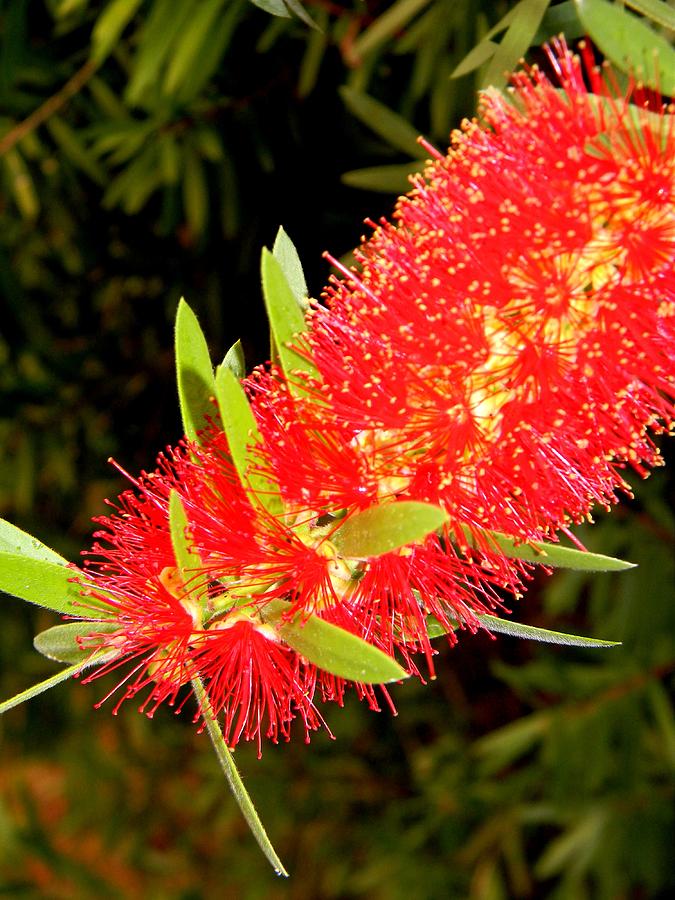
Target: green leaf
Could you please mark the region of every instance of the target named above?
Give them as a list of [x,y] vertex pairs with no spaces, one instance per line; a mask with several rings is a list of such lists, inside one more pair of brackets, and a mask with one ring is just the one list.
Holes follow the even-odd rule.
[[[87,666],[81,662],[78,662],[23,691],[9,699],[0,703],[0,715],[65,681],[82,671]],[[99,660],[91,659],[90,664],[94,664]]]
[[590,37],[606,57],[622,70],[632,73],[651,88],[658,89],[665,97],[675,93],[675,50],[664,37],[653,30],[640,19],[616,5],[602,0],[576,0],[578,14]]
[[615,642],[562,633],[538,627],[530,626],[488,615],[480,615],[478,618],[482,626],[491,631],[511,636],[549,643],[588,647],[591,648],[620,646],[621,642]]
[[626,6],[634,9],[658,24],[675,32],[675,10],[662,0],[624,0]]
[[32,536],[0,517],[0,551],[49,562],[56,563],[63,566],[67,565],[67,560]]
[[198,431],[206,426],[205,416],[213,414],[212,398],[215,394],[215,385],[213,371],[207,344],[196,317],[184,299],[180,299],[178,307],[175,330],[175,346],[178,392],[183,425],[186,435],[192,440],[198,441]]
[[223,360],[222,365],[228,367],[238,380],[242,380],[245,376],[246,372],[245,356],[241,342],[238,339],[227,352]]
[[236,376],[228,366],[222,364],[216,371],[215,391],[223,428],[226,436],[233,464],[245,489],[250,490],[252,501],[258,501],[272,514],[276,514],[282,510],[278,492],[270,482],[251,467],[250,448],[262,440],[245,391]]
[[375,99],[346,86],[338,89],[345,104],[353,115],[390,145],[415,158],[426,158],[427,152],[418,142],[419,132],[404,118]]
[[308,290],[301,262],[295,246],[283,228],[279,227],[273,248],[273,255],[278,262],[300,309],[304,312],[308,305]]
[[479,43],[473,47],[471,51],[462,59],[452,72],[451,78],[456,79],[468,74],[478,68],[493,56],[498,47],[497,43],[491,40],[484,39]]
[[193,67],[199,66],[202,49],[214,27],[217,19],[222,10],[225,0],[202,0],[194,7],[192,15],[174,47],[163,84],[163,91],[166,96],[172,96],[181,86]]
[[169,510],[169,520],[172,545],[176,559],[177,567],[184,572],[188,572],[201,568],[202,564],[199,554],[190,546],[187,534],[188,520],[180,497],[176,490],[172,489],[170,493]]
[[291,14],[284,0],[249,0],[252,4],[270,14],[278,17],[287,18],[291,18]]
[[354,42],[350,51],[350,57],[353,62],[358,62],[371,51],[406,27],[411,20],[426,6],[430,3],[430,0],[398,0],[373,21],[368,27]]
[[314,615],[304,616],[300,614],[290,621],[284,620],[291,605],[283,600],[272,600],[260,608],[260,614],[264,621],[274,625],[282,639],[297,652],[323,670],[351,681],[370,684],[386,683],[407,678],[408,674],[392,657],[353,634]]
[[77,639],[100,633],[110,634],[120,630],[119,623],[108,623],[96,621],[79,621],[52,627],[41,632],[35,636],[33,643],[34,648],[45,657],[59,662],[71,664],[79,664],[80,668],[109,661],[120,655],[118,651],[113,649],[94,655],[91,648],[82,650]]
[[497,88],[502,88],[508,82],[509,76],[531,44],[549,5],[550,0],[521,0],[514,9],[514,16],[508,28],[496,50],[482,80],[484,86],[492,85]]
[[62,117],[52,116],[46,123],[47,128],[64,155],[73,165],[81,170],[91,178],[97,185],[105,185],[108,180],[108,174],[96,159],[94,155],[84,144],[80,136]]
[[539,28],[532,40],[532,46],[538,46],[550,40],[554,36],[564,33],[567,43],[584,36],[585,30],[579,18],[574,0],[566,0],[558,5],[549,8],[543,18]]
[[346,185],[354,188],[385,193],[403,194],[411,189],[410,180],[410,175],[423,171],[425,162],[370,167],[346,171],[341,176],[341,181]]
[[305,24],[315,30],[319,30],[319,28],[315,21],[311,18],[299,0],[284,0],[284,4],[288,9],[291,12]]
[[141,0],[112,0],[99,16],[92,31],[92,45],[91,58],[95,63],[100,63],[106,58],[116,45],[122,33],[140,6]]
[[76,614],[82,611],[80,588],[71,582],[77,571],[62,564],[1,551],[0,556],[0,590],[24,600],[60,613]]
[[184,150],[183,198],[187,222],[193,239],[197,238],[204,233],[208,217],[209,203],[209,194],[204,163],[192,144],[185,142]]
[[263,248],[261,263],[263,294],[271,329],[278,351],[281,365],[287,377],[291,378],[294,372],[302,371],[310,375],[317,375],[314,364],[287,346],[306,330],[305,318],[285,275],[280,263],[267,248]]
[[375,506],[349,517],[333,534],[331,539],[342,556],[349,558],[368,558],[382,555],[414,542],[423,540],[426,536],[440,529],[448,518],[447,513],[439,507],[426,503],[414,501],[394,501]]
[[231,752],[227,746],[201,679],[195,677],[192,681],[193,689],[201,710],[207,732],[215,750],[218,759],[232,793],[252,833],[263,853],[278,875],[289,876],[275,851],[268,837],[252,801],[239,774]]
[[[611,571],[622,571],[635,568],[635,564],[600,554],[596,554],[562,546],[558,544],[551,544],[542,542],[520,543],[510,536],[497,532],[482,532],[478,539],[473,536],[469,528],[465,526],[463,530],[469,544],[480,549],[481,545],[493,550],[500,550],[507,558],[518,559],[558,568],[562,568],[580,571],[606,572]],[[484,545],[480,539],[484,537]]]

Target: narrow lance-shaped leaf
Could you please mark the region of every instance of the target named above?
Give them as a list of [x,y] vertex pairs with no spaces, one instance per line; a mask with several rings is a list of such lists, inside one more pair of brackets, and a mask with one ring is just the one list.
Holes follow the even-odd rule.
[[316,370],[313,364],[288,346],[306,330],[305,316],[299,306],[278,260],[265,247],[262,254],[262,284],[265,303],[271,329],[277,349],[281,366],[291,381],[294,372],[301,371],[316,376]]
[[239,381],[245,377],[246,371],[246,366],[243,348],[240,340],[237,340],[227,352],[221,365],[228,367]]
[[422,540],[431,533],[439,530],[448,519],[447,512],[431,504],[415,501],[397,501],[375,506],[349,517],[333,534],[331,539],[343,557],[362,558],[377,557],[414,542]]
[[377,134],[391,146],[404,152],[415,158],[426,159],[428,152],[418,143],[419,132],[404,118],[380,102],[369,96],[344,86],[338,90],[346,106],[360,121]]
[[203,716],[206,729],[232,793],[252,833],[265,856],[277,874],[287,877],[288,874],[270,841],[236,767],[232,754],[226,744],[210,703],[206,690],[200,678],[194,677],[191,682]]
[[482,626],[491,631],[511,636],[543,642],[592,648],[610,647],[619,646],[621,642],[602,640],[558,632],[534,626],[530,626],[488,615],[477,616]]
[[71,664],[80,664],[81,668],[109,661],[120,654],[116,651],[111,649],[94,655],[91,648],[82,648],[77,638],[87,637],[93,634],[109,634],[121,629],[119,624],[86,620],[69,623],[52,627],[43,631],[36,635],[33,641],[34,648],[45,657],[59,662]]
[[314,615],[307,616],[298,614],[291,620],[285,620],[291,605],[287,601],[271,600],[259,609],[262,618],[275,626],[282,639],[297,652],[323,670],[348,680],[371,684],[387,683],[407,678],[408,674],[392,657],[355,635]]
[[214,375],[207,344],[196,317],[184,299],[180,299],[178,307],[175,330],[175,347],[177,380],[180,408],[185,434],[192,440],[198,440],[198,432],[206,426],[205,416],[213,414],[211,399],[215,393]]
[[251,498],[253,502],[258,502],[271,513],[276,514],[282,510],[278,493],[270,482],[257,472],[251,464],[251,447],[261,439],[254,416],[242,385],[228,366],[222,365],[217,369],[215,385],[216,396],[224,431],[226,435],[233,464],[244,487],[252,493]]
[[515,8],[515,14],[505,34],[499,44],[486,71],[482,81],[484,86],[492,85],[500,88],[505,85],[508,79],[508,72],[512,71],[529,47],[536,33],[548,7],[550,0],[521,0]]
[[[622,571],[634,568],[635,564],[608,556],[542,542],[520,543],[510,536],[497,532],[483,531],[480,536],[484,539],[484,547],[494,550],[498,549],[508,558],[519,559],[556,568],[564,568],[573,570],[602,572],[611,571]],[[471,546],[480,547],[482,543],[481,539],[474,536],[466,525],[463,530],[468,542]]]
[[[41,694],[74,676],[86,668],[86,664],[78,662],[23,691],[7,700],[0,703],[0,715],[21,704]],[[90,664],[94,664],[97,660],[92,660]]]
[[26,601],[63,614],[76,614],[83,611],[79,587],[73,583],[75,571],[61,564],[40,559],[0,551],[0,590]]
[[172,545],[178,568],[187,573],[202,566],[199,554],[190,546],[187,535],[188,521],[181,499],[176,490],[172,489],[170,494],[169,509],[169,520]]
[[0,518],[0,551],[58,564],[64,566],[68,564],[66,559],[34,537],[6,520]]
[[291,290],[303,314],[308,305],[308,290],[301,262],[295,246],[284,229],[280,226],[273,247],[273,255],[279,263]]
[[605,0],[576,0],[578,15],[593,41],[607,58],[622,70],[631,72],[650,87],[657,89],[666,97],[675,93],[675,50],[664,37],[652,29],[636,16]]

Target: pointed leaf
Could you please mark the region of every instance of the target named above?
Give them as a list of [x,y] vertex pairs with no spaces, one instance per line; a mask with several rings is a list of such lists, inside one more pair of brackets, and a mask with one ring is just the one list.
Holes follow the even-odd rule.
[[291,14],[284,0],[250,0],[251,3],[270,14],[279,17],[290,18]]
[[625,5],[634,9],[658,24],[675,32],[675,10],[663,0],[625,0]]
[[227,746],[213,710],[206,690],[200,678],[196,677],[192,679],[192,686],[202,714],[207,731],[234,798],[240,809],[252,833],[263,853],[278,875],[289,876],[275,851],[268,837],[252,801],[239,774],[231,752]]
[[426,159],[427,152],[418,142],[419,132],[404,118],[380,102],[369,96],[345,86],[338,88],[341,96],[349,111],[364,124],[378,135],[389,145],[415,158]]
[[243,486],[253,492],[252,500],[257,500],[272,514],[278,513],[281,509],[278,492],[268,480],[256,472],[251,465],[250,447],[262,440],[246,394],[241,384],[228,366],[220,365],[216,374],[215,389],[218,406],[231,457]]
[[62,613],[76,614],[82,610],[81,592],[79,586],[72,581],[77,571],[61,564],[0,551],[0,590],[34,604]]
[[271,329],[278,350],[280,363],[287,376],[291,377],[294,372],[302,371],[316,376],[316,370],[312,363],[288,347],[290,343],[297,341],[298,336],[306,331],[305,318],[297,302],[279,261],[264,247],[262,255],[262,282],[264,298]]
[[190,546],[187,535],[188,521],[181,499],[176,490],[172,489],[170,494],[169,511],[169,516],[171,539],[177,566],[181,571],[186,572],[201,568],[201,559],[198,553]]
[[390,6],[369,25],[367,29],[360,34],[351,47],[350,56],[353,61],[357,62],[382,43],[402,31],[417,14],[429,4],[431,0],[399,0]]
[[[635,564],[608,556],[542,542],[519,543],[513,538],[503,533],[486,531],[481,534],[485,539],[485,546],[489,549],[498,549],[508,558],[523,560],[557,568],[563,568],[580,571],[622,571],[635,568]],[[473,537],[468,527],[464,527],[464,532],[470,545],[480,547],[482,542]]]
[[67,560],[56,552],[42,543],[36,538],[0,517],[0,551],[6,552],[39,560],[56,563],[60,565],[67,565]]
[[358,189],[387,193],[403,194],[410,190],[410,176],[423,170],[425,166],[425,162],[411,163],[369,167],[346,171],[341,176],[341,180],[345,185]]
[[622,642],[615,642],[562,633],[534,626],[530,626],[488,615],[482,615],[477,617],[482,626],[488,630],[507,635],[542,642],[594,648],[619,646]]
[[[9,699],[0,703],[0,715],[63,682],[74,676],[86,667],[81,661],[63,670],[23,691]],[[92,660],[90,664],[94,664],[97,660]]]
[[576,0],[578,14],[589,35],[605,56],[621,69],[633,73],[650,87],[657,89],[666,97],[675,93],[675,50],[664,37],[652,29],[639,18],[606,0]]
[[[227,352],[221,365],[223,365],[230,369],[237,379],[240,381],[246,376],[246,369],[245,358],[243,348],[240,340],[237,340]],[[217,380],[217,372],[216,374],[216,382]]]
[[186,435],[192,440],[198,440],[198,431],[204,428],[206,424],[205,416],[214,414],[211,399],[215,393],[214,376],[207,344],[196,317],[184,299],[180,299],[178,307],[175,330],[175,346],[178,392],[183,425]]
[[35,636],[33,643],[35,649],[44,656],[55,661],[72,664],[79,664],[80,668],[109,661],[120,654],[114,650],[96,653],[95,657],[91,648],[83,649],[78,642],[78,638],[102,633],[109,634],[120,630],[120,624],[86,620],[54,626],[41,632]]
[[521,0],[514,9],[515,14],[506,32],[500,42],[494,54],[482,80],[484,86],[490,85],[500,88],[507,84],[510,72],[517,66],[519,61],[529,48],[549,5],[550,0]]
[[287,601],[272,600],[259,609],[262,619],[276,626],[281,638],[297,652],[323,670],[351,681],[369,684],[387,683],[407,678],[408,674],[392,657],[353,634],[314,615],[304,616],[297,615],[293,620],[284,620],[291,606]]
[[397,501],[375,506],[349,517],[333,534],[331,539],[342,556],[350,558],[362,558],[377,557],[417,541],[421,541],[428,535],[440,529],[448,519],[447,512],[431,504],[414,501]]
[[97,63],[101,63],[113,49],[118,41],[123,31],[133,17],[140,5],[141,0],[112,0],[98,17],[92,31],[92,42],[91,59]]
[[280,226],[273,247],[273,254],[279,263],[291,290],[303,314],[307,307],[308,290],[301,262],[295,246],[283,228]]

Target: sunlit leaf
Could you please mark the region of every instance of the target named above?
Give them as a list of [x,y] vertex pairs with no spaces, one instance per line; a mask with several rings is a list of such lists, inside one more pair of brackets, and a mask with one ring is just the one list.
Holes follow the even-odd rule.
[[235,376],[239,380],[244,379],[246,372],[246,365],[243,347],[240,340],[237,340],[227,352],[224,357],[222,365],[226,366]]
[[0,517],[0,551],[67,566],[67,560],[55,551],[45,545],[36,538]]
[[590,37],[606,57],[622,70],[633,73],[650,87],[657,89],[666,97],[675,93],[675,50],[664,37],[653,30],[642,20],[607,0],[576,0],[578,14]]
[[260,503],[272,514],[278,513],[281,508],[278,494],[268,480],[258,473],[251,464],[251,448],[261,440],[260,434],[247,397],[243,387],[229,367],[223,364],[217,368],[215,387],[217,401],[223,427],[228,443],[231,458],[243,486],[252,492],[251,499]]
[[292,621],[284,621],[291,604],[281,600],[273,600],[261,607],[260,612],[264,620],[276,626],[281,638],[300,654],[323,670],[351,681],[372,684],[396,681],[409,677],[404,669],[392,658],[371,644],[351,633],[314,615],[304,616],[297,615]]
[[279,263],[291,290],[300,308],[304,311],[307,307],[308,290],[301,262],[295,246],[283,228],[279,227],[273,247],[273,255]]
[[198,440],[198,432],[206,426],[205,416],[213,414],[214,410],[211,400],[215,394],[215,385],[213,371],[207,344],[196,317],[184,299],[180,299],[178,307],[175,330],[175,347],[177,380],[180,408],[185,433],[192,440]]
[[448,518],[445,511],[431,504],[414,501],[399,501],[385,503],[375,506],[351,516],[332,534],[332,540],[342,556],[350,558],[368,558],[382,555],[422,539],[441,528]]
[[312,363],[287,345],[295,341],[306,329],[305,318],[278,260],[265,247],[262,254],[262,282],[264,298],[271,329],[278,351],[280,363],[286,375],[292,378],[293,373],[301,371],[315,376],[316,370]]
[[178,568],[186,572],[201,567],[201,560],[199,554],[191,548],[187,535],[188,520],[180,497],[176,490],[172,489],[170,494],[169,509],[169,520],[172,545]]
[[62,613],[76,614],[82,611],[82,604],[79,586],[72,582],[76,572],[62,564],[1,551],[0,556],[0,590],[31,603]]

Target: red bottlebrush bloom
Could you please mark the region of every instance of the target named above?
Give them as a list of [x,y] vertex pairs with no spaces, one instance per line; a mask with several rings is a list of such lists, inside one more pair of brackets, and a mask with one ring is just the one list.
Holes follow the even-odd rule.
[[394,224],[382,223],[356,255],[360,268],[331,283],[327,296],[330,312],[316,311],[307,340],[322,381],[318,389],[347,434],[376,445],[384,435],[402,451],[391,473],[412,472],[397,494],[441,503],[455,521],[537,539],[585,517],[596,502],[608,505],[626,485],[618,470],[627,462],[639,471],[660,461],[648,433],[672,425],[674,415],[675,285],[672,262],[675,245],[675,136],[671,117],[644,107],[639,90],[616,98],[590,63],[585,70],[597,93],[590,95],[584,83],[584,66],[562,46],[550,55],[562,92],[536,68],[515,76],[514,104],[492,91],[482,96],[482,123],[465,123],[447,157],[437,155],[396,210]]
[[127,699],[144,694],[140,710],[151,716],[163,701],[180,710],[190,693],[185,689],[196,676],[204,681],[212,713],[224,715],[223,734],[232,747],[241,739],[257,741],[260,754],[262,738],[289,739],[292,721],[297,717],[303,722],[306,737],[323,723],[312,702],[316,681],[314,667],[301,660],[256,614],[254,608],[239,609],[224,600],[224,588],[214,583],[208,570],[178,571],[169,531],[168,504],[171,489],[181,488],[175,473],[182,466],[179,452],[171,462],[165,459],[160,470],[137,481],[138,495],[130,491],[122,495],[118,513],[98,520],[101,526],[82,579],[85,599],[97,613],[89,636],[82,640],[83,647],[93,652],[112,651],[117,654],[85,679],[85,684],[109,672],[123,672],[122,680],[110,694],[123,691],[114,711]]

